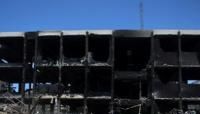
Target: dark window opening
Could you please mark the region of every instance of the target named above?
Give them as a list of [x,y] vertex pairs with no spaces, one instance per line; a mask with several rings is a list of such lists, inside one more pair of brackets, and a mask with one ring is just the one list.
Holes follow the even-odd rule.
[[177,36],[155,36],[155,63],[157,65],[177,65],[178,63],[178,40]]
[[63,58],[65,63],[71,63],[76,62],[80,63],[83,58],[84,60],[85,54],[85,44],[86,46],[85,42],[86,44],[85,40],[85,36],[64,36],[63,39],[63,52],[64,58]]
[[200,36],[185,35],[181,37],[183,38],[181,40],[182,52],[182,64],[185,65],[199,65],[200,63],[200,38],[199,40]]
[[156,77],[157,78],[153,79],[152,89],[153,93],[152,94],[154,98],[177,98],[179,94],[179,86],[178,69],[176,68],[164,68],[160,69],[156,69],[155,74],[156,72]]
[[58,68],[54,67],[50,67],[46,68],[44,67],[40,67],[36,69],[37,75],[37,82],[40,83],[50,82],[51,83],[57,83],[58,81],[58,77],[59,73]]
[[38,58],[39,63],[46,64],[57,64],[59,59],[60,45],[60,37],[56,36],[42,36],[38,38],[38,45],[39,43],[38,50],[38,55],[37,60]]
[[149,63],[150,55],[150,39],[144,38],[115,38],[115,69],[118,70],[132,70],[139,71],[146,68],[146,67]]
[[6,37],[8,38],[0,38],[0,63],[4,64],[13,63],[22,63],[23,59],[23,42],[24,44],[23,40],[24,41],[22,37],[18,37],[12,38]]
[[111,73],[110,69],[101,69],[91,68],[88,76],[88,89],[89,95],[101,95],[99,96],[103,95],[107,95],[110,96],[111,84]]
[[198,67],[194,68],[183,68],[182,70],[182,74],[183,82],[186,83],[188,82],[189,83],[188,81],[191,80],[191,81],[194,80],[195,81],[196,79],[196,81],[200,80],[200,76],[199,78],[200,72],[200,68],[196,68]]
[[112,37],[111,36],[95,35],[90,35],[89,38],[89,51],[91,54],[92,58],[91,63],[100,62],[108,62],[110,51],[110,42]]
[[0,80],[13,83],[21,82],[22,80],[22,68],[2,68],[0,69],[0,73],[1,77],[0,75]]
[[178,73],[178,68],[166,68],[162,67],[164,68],[160,67],[162,68],[156,68],[155,70],[155,74],[156,78],[162,82],[163,84],[167,84],[169,82],[178,82],[178,76],[179,78]]
[[75,69],[69,68],[63,68],[62,71],[62,84],[64,85],[65,89],[65,93],[67,94],[71,94],[75,93],[78,94],[82,94],[84,93],[84,89],[85,85],[84,82],[85,79],[84,74],[84,69],[79,69],[73,68]]
[[114,93],[115,91],[115,97],[118,98],[122,98],[135,99],[139,99],[139,90],[140,92],[139,87],[139,82],[135,82],[130,80],[116,80],[115,83],[115,88]]
[[183,81],[182,86],[183,90],[182,88],[182,93],[183,97],[198,97],[200,96],[199,92],[200,86],[200,79],[199,77],[200,73],[199,69],[200,70],[199,68],[183,68],[182,71],[182,77]]

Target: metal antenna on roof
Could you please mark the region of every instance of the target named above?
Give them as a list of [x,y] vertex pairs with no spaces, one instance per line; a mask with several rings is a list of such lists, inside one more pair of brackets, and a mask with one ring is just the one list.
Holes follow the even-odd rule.
[[144,29],[144,25],[143,12],[143,0],[140,0],[139,7],[140,21],[140,25],[142,31]]

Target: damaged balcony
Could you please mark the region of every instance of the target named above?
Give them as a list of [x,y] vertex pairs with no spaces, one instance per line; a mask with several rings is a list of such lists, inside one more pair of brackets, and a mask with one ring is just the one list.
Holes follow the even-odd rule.
[[46,82],[49,83],[57,83],[58,81],[59,69],[55,67],[47,67],[49,68],[43,67],[38,67],[36,70],[37,74],[36,79],[37,77],[37,81],[40,83],[44,83]]
[[104,67],[109,66],[111,65],[112,53],[111,46],[112,48],[112,37],[111,32],[106,34],[97,34],[94,32],[90,31],[89,33],[88,46],[89,50],[88,48],[88,60],[89,66],[100,66]]
[[84,81],[85,80],[84,73],[84,68],[79,68],[67,67],[63,67],[62,70],[62,82],[61,82],[64,86],[65,87],[64,90],[64,94],[67,94],[72,96],[72,98],[74,97],[75,99],[76,95],[82,96],[83,99],[83,97],[85,84]]
[[183,82],[182,85],[182,90],[181,92],[183,101],[184,99],[187,100],[196,100],[194,101],[200,100],[200,96],[199,92],[200,86],[200,76],[199,78],[200,72],[200,68],[196,68],[197,67],[193,68],[183,68],[182,71]]
[[[115,83],[115,98],[120,99],[139,99],[141,97],[140,92],[143,90],[140,90],[139,85],[140,87],[140,83],[135,81],[127,80],[116,80]],[[145,90],[145,88],[142,89]],[[144,97],[146,96],[145,94]]]
[[[5,99],[3,98],[6,96],[3,96],[5,92],[7,92],[12,93],[15,97],[20,98],[20,96],[19,96],[21,91],[22,81],[22,68],[11,67],[7,68],[9,67],[3,67],[5,68],[0,68],[0,75],[1,73],[0,80],[0,102],[4,102]],[[13,84],[18,85],[18,87],[13,87]]]
[[178,64],[178,31],[172,31],[172,32],[164,34],[160,34],[162,33],[158,32],[159,33],[155,32],[154,35],[155,35],[154,38],[154,43],[155,47],[154,45],[155,56],[155,60],[154,62],[155,66],[166,67],[176,67]]
[[23,55],[24,45],[23,47],[24,41],[24,34],[18,33],[14,33],[6,35],[6,33],[2,33],[2,35],[0,35],[0,67],[23,67],[21,63],[23,62],[23,56],[24,54]]
[[40,67],[36,69],[36,76],[35,78],[36,82],[33,82],[36,84],[35,87],[37,93],[42,95],[43,93],[43,95],[47,94],[52,95],[58,93],[63,89],[58,87],[60,87],[60,85],[58,83],[58,76],[59,72],[58,68],[52,67],[47,67],[49,68],[44,67]]
[[159,100],[169,100],[178,99],[179,95],[179,87],[178,72],[178,68],[168,67],[169,68],[162,67],[160,67],[155,69],[155,77],[152,82],[152,94],[154,98],[154,99]]
[[[90,71],[88,75],[88,82],[87,86],[88,88],[88,99],[106,99],[104,100],[109,99],[107,100],[111,99],[111,69],[98,69],[94,67],[95,68],[90,68]],[[102,87],[103,85],[103,89]]]
[[80,32],[80,33],[73,34],[65,32],[63,32],[63,58],[62,56],[63,62],[63,66],[84,66],[85,56],[86,38],[85,33]]
[[22,68],[0,68],[0,73],[1,75],[0,80],[5,82],[14,83],[18,83],[22,82],[22,75],[21,77],[22,73]]
[[37,63],[35,64],[38,66],[42,66],[40,67],[45,66],[43,67],[48,66],[58,66],[59,62],[60,54],[60,33],[58,32],[53,33],[49,35],[48,33],[43,32],[39,32],[38,37],[39,38],[37,38],[35,43],[37,42],[38,46],[37,44],[38,47],[36,47],[37,51],[37,55],[35,55],[37,59]]
[[200,35],[187,35],[183,34],[181,37],[182,54],[182,65],[190,67],[200,67]]

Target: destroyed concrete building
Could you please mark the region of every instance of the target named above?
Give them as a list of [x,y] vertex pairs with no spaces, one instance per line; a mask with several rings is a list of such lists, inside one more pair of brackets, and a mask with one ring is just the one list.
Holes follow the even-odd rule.
[[[21,107],[20,111],[15,110],[15,113],[40,114],[180,114],[200,114],[200,51],[200,30],[96,30],[80,31],[76,30],[74,31],[47,31],[25,32],[0,32],[0,80],[2,81],[0,99],[0,110],[8,113],[16,107]],[[19,90],[15,92],[11,85],[17,84]]]

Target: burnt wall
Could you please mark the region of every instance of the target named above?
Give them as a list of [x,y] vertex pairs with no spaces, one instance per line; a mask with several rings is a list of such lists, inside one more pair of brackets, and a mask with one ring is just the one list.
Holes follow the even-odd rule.
[[[79,31],[35,32],[26,32],[21,35],[0,34],[0,80],[10,85],[14,83],[19,84],[19,92],[12,92],[9,86],[7,90],[15,94],[22,94],[21,99],[27,99],[33,96],[41,95],[58,96],[60,111],[71,113],[91,113],[100,114],[117,113],[121,114],[136,113],[150,113],[154,114],[163,113],[174,113],[192,111],[200,112],[199,97],[200,80],[199,75],[200,66],[199,57],[200,32],[189,31],[151,30],[147,31],[141,30],[117,30],[113,31],[105,31],[101,32],[93,31]],[[40,100],[39,104],[43,105],[56,104],[50,96]],[[29,87],[25,87],[25,84],[29,84]]]

